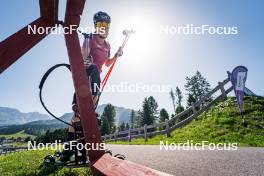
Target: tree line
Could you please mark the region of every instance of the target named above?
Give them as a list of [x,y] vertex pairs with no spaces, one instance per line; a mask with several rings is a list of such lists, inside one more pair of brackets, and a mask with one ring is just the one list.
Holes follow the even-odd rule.
[[[131,110],[130,116],[130,120],[128,123],[122,122],[121,125],[116,125],[115,121],[116,111],[114,106],[110,104],[106,105],[103,112],[101,116],[101,133],[102,135],[114,133],[114,132],[127,130],[130,128],[134,128],[141,127],[145,125],[151,125],[157,123],[164,122],[192,105],[196,101],[206,94],[211,90],[209,82],[206,79],[198,70],[194,75],[190,77],[186,77],[185,91],[187,96],[186,99],[186,106],[183,105],[184,96],[180,88],[176,86],[175,90],[171,89],[169,96],[171,100],[174,112],[170,116],[166,108],[160,108],[157,102],[153,96],[145,97],[142,103],[142,107],[137,111]],[[54,131],[47,130],[44,135],[40,135],[35,139],[39,142],[48,142],[60,139],[60,140],[65,141],[67,138],[67,129],[58,129]],[[207,100],[210,101],[210,99]]]
[[[132,110],[130,114],[130,119],[129,123],[122,122],[121,126],[116,126],[115,121],[116,112],[114,106],[110,104],[106,106],[103,113],[101,117],[102,122],[101,131],[102,135],[114,133],[116,131],[122,131],[126,130],[130,128],[135,128],[144,126],[145,124],[150,125],[159,122],[164,122],[170,118],[168,111],[164,108],[159,109],[158,103],[152,95],[143,99],[142,107],[139,111]],[[186,84],[184,85],[187,97],[186,100],[186,105],[184,108],[183,101],[184,97],[182,91],[177,85],[174,91],[172,88],[169,94],[172,104],[174,112],[170,115],[172,117],[189,107],[203,96],[210,92],[211,88],[210,84],[204,76],[198,71],[194,75],[190,77],[186,77]],[[210,97],[207,101],[211,101]],[[184,118],[186,117],[181,117]]]

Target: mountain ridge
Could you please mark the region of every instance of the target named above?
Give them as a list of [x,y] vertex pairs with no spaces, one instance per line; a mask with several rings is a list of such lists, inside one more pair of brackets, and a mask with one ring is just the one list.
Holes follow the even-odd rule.
[[15,108],[5,107],[0,107],[0,126],[13,125],[19,125],[27,123],[34,121],[41,120],[49,120],[52,118],[48,115],[39,113],[40,112],[30,112],[26,113],[22,112],[19,110]]
[[[26,125],[24,124],[33,125],[41,125],[39,124],[52,125],[60,124],[62,123],[48,115],[39,113],[40,112],[32,112],[24,113],[15,108],[5,107],[0,107],[0,126],[21,125]],[[129,123],[129,117],[132,110],[132,109],[127,108],[123,107],[114,106],[116,110],[116,124],[119,125],[123,122],[127,123],[128,121]],[[69,112],[64,114],[59,118],[67,122],[70,122],[71,117],[72,119],[73,113]],[[104,109],[107,104],[101,104],[103,105],[99,105],[97,109],[97,113],[101,115],[102,114]]]

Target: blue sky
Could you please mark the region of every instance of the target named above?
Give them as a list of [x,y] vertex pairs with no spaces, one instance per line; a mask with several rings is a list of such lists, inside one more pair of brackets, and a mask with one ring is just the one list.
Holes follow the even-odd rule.
[[[99,10],[108,12],[112,18],[109,40],[113,54],[121,43],[122,39],[122,29],[133,28],[138,32],[131,38],[124,51],[124,55],[119,61],[109,80],[109,84],[117,84],[121,82],[126,82],[130,84],[136,83],[169,85],[173,87],[179,86],[184,92],[185,77],[193,75],[198,69],[206,77],[213,86],[227,77],[226,71],[231,71],[236,66],[245,65],[249,70],[246,86],[260,95],[264,95],[264,85],[262,75],[264,75],[263,45],[264,37],[263,31],[264,24],[263,1],[230,0],[178,0],[174,1],[148,0],[115,1],[101,0],[87,0],[81,22],[81,26],[92,26],[92,15]],[[47,69],[57,63],[68,63],[67,53],[63,35],[50,35],[23,56],[13,65],[0,75],[0,106],[16,108],[24,112],[36,111],[45,112],[38,101],[38,85],[41,78]],[[27,3],[18,0],[2,1],[0,8],[0,42],[7,37],[34,20],[39,16],[38,0],[28,0]],[[46,84],[44,92],[45,100],[52,111],[59,115],[70,111],[73,88],[70,72],[62,69],[55,72]],[[172,112],[172,106],[168,93],[137,92],[137,93],[104,93],[100,103],[108,103],[129,108],[139,109],[144,98],[153,94],[161,108],[165,108]],[[192,24],[197,26],[205,24],[212,26],[238,26],[239,35],[165,35],[159,33],[160,25],[181,26]],[[59,18],[64,19],[65,0],[61,0]]]

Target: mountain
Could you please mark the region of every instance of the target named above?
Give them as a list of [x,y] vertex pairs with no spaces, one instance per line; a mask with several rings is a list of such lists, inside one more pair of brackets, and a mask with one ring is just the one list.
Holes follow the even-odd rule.
[[[63,123],[53,118],[50,120],[40,120],[27,123],[27,125],[62,125]],[[71,122],[70,121],[73,115],[73,113],[66,113],[60,117],[59,118],[67,122]]]
[[[116,118],[116,124],[119,125],[123,122],[128,123],[130,118],[130,114],[132,109],[126,109],[128,108],[114,106],[116,111],[116,115],[115,120]],[[35,125],[34,124],[38,125],[40,124],[51,125],[60,124],[62,123],[55,119],[50,119],[52,120],[42,120],[34,121],[27,124],[31,125]],[[59,118],[67,122],[71,122],[70,121],[73,115],[73,113],[65,113],[64,115]],[[96,111],[98,114],[102,115],[103,111],[107,104],[102,104],[104,105],[99,105]]]
[[4,107],[0,107],[0,126],[15,125],[23,124],[28,123],[33,121],[44,120],[50,120],[51,118],[49,115],[41,114],[37,112],[35,112],[23,113],[16,109],[12,108]]
[[[116,114],[115,121],[118,126],[122,124],[122,122],[129,123],[130,119],[130,116],[132,109],[129,109],[127,108],[114,106],[116,111]],[[105,107],[106,107],[107,104],[103,104],[103,105],[98,106],[96,111],[97,111],[98,114],[102,115],[103,112]]]
[[[27,113],[23,113],[17,110],[18,109],[0,107],[0,134],[13,134],[22,131],[26,132],[25,133],[34,135],[43,134],[47,129],[54,130],[60,128],[67,128],[67,125],[55,119],[54,119],[47,115],[42,114],[35,112]],[[116,124],[119,125],[123,122],[128,123],[129,121],[131,110],[126,108],[120,107],[115,107],[116,111]],[[69,123],[73,115],[73,113],[65,113],[63,116],[59,117],[59,118]],[[103,105],[98,106],[96,112],[101,115],[106,105],[107,104],[103,104]]]

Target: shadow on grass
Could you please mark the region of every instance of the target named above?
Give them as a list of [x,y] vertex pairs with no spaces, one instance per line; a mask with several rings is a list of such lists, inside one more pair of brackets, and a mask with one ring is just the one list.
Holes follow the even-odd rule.
[[40,172],[36,175],[41,176],[45,176],[56,173],[57,172],[62,169],[63,169],[63,166],[59,166],[52,164],[47,165],[41,164],[39,168],[40,170]]
[[38,174],[35,175],[40,176],[56,175],[61,176],[59,175],[68,176],[78,176],[83,175],[88,176],[92,175],[92,173],[90,169],[86,168],[87,169],[82,169],[81,167],[73,168],[67,168],[62,165],[51,164],[49,165],[43,165],[43,164],[39,167],[39,171]]

